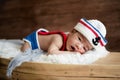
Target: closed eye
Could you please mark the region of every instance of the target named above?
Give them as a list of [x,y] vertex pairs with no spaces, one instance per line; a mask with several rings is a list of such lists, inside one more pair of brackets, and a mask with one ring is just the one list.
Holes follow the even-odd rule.
[[81,42],[81,38],[79,37],[78,38]]

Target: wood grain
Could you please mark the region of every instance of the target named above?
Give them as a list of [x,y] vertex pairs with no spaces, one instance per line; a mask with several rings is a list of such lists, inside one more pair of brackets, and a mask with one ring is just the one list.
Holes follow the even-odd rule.
[[[120,53],[118,52],[111,52],[108,56],[100,59],[94,63],[89,65],[79,65],[63,64],[54,64],[44,63],[28,62],[23,63],[22,65],[16,68],[13,72],[13,74],[12,79],[16,80],[20,79],[18,80],[119,80],[120,78],[120,57],[119,59]],[[9,59],[1,58],[0,59],[0,79],[7,79],[5,72],[6,73],[7,66],[10,60]]]

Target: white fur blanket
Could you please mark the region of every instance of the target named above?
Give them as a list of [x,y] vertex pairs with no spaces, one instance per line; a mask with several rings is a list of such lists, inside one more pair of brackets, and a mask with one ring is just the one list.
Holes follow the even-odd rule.
[[[61,54],[47,55],[43,54],[38,56],[37,58],[32,60],[32,61],[36,62],[45,63],[49,63],[64,64],[84,64],[82,65],[86,64],[90,64],[94,62],[99,59],[99,58],[104,57],[109,53],[106,49],[105,47],[102,48],[95,51],[89,51],[82,55],[78,53],[74,54],[63,54],[65,53]],[[21,40],[11,40],[1,39],[0,42],[0,57],[7,58],[15,57],[17,55],[22,53],[20,50],[20,48],[23,43],[23,41]]]

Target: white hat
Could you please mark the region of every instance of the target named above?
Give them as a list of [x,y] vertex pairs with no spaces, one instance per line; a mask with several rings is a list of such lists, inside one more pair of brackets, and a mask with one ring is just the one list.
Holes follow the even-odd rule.
[[96,48],[105,46],[107,44],[107,40],[105,39],[106,33],[106,29],[102,22],[101,22],[97,20],[86,20],[85,18],[83,18],[79,20],[81,21],[73,28],[85,36],[94,48],[96,49]]

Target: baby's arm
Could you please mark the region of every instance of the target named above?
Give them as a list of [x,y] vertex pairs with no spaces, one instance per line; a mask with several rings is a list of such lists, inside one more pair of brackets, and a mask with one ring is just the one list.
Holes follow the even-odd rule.
[[64,54],[62,53],[66,54],[70,54],[77,53],[77,52],[65,51],[60,51],[58,47],[56,45],[52,44],[48,51],[48,54]]
[[60,40],[60,37],[57,37],[57,38],[53,40],[48,49],[48,54],[62,54],[63,53],[68,54],[72,53],[76,53],[78,52],[65,51],[60,51],[60,49],[63,43],[61,38]]
[[23,50],[23,52],[29,48],[30,48],[30,47],[29,43],[25,41],[26,42],[22,45],[21,50],[22,52]]

